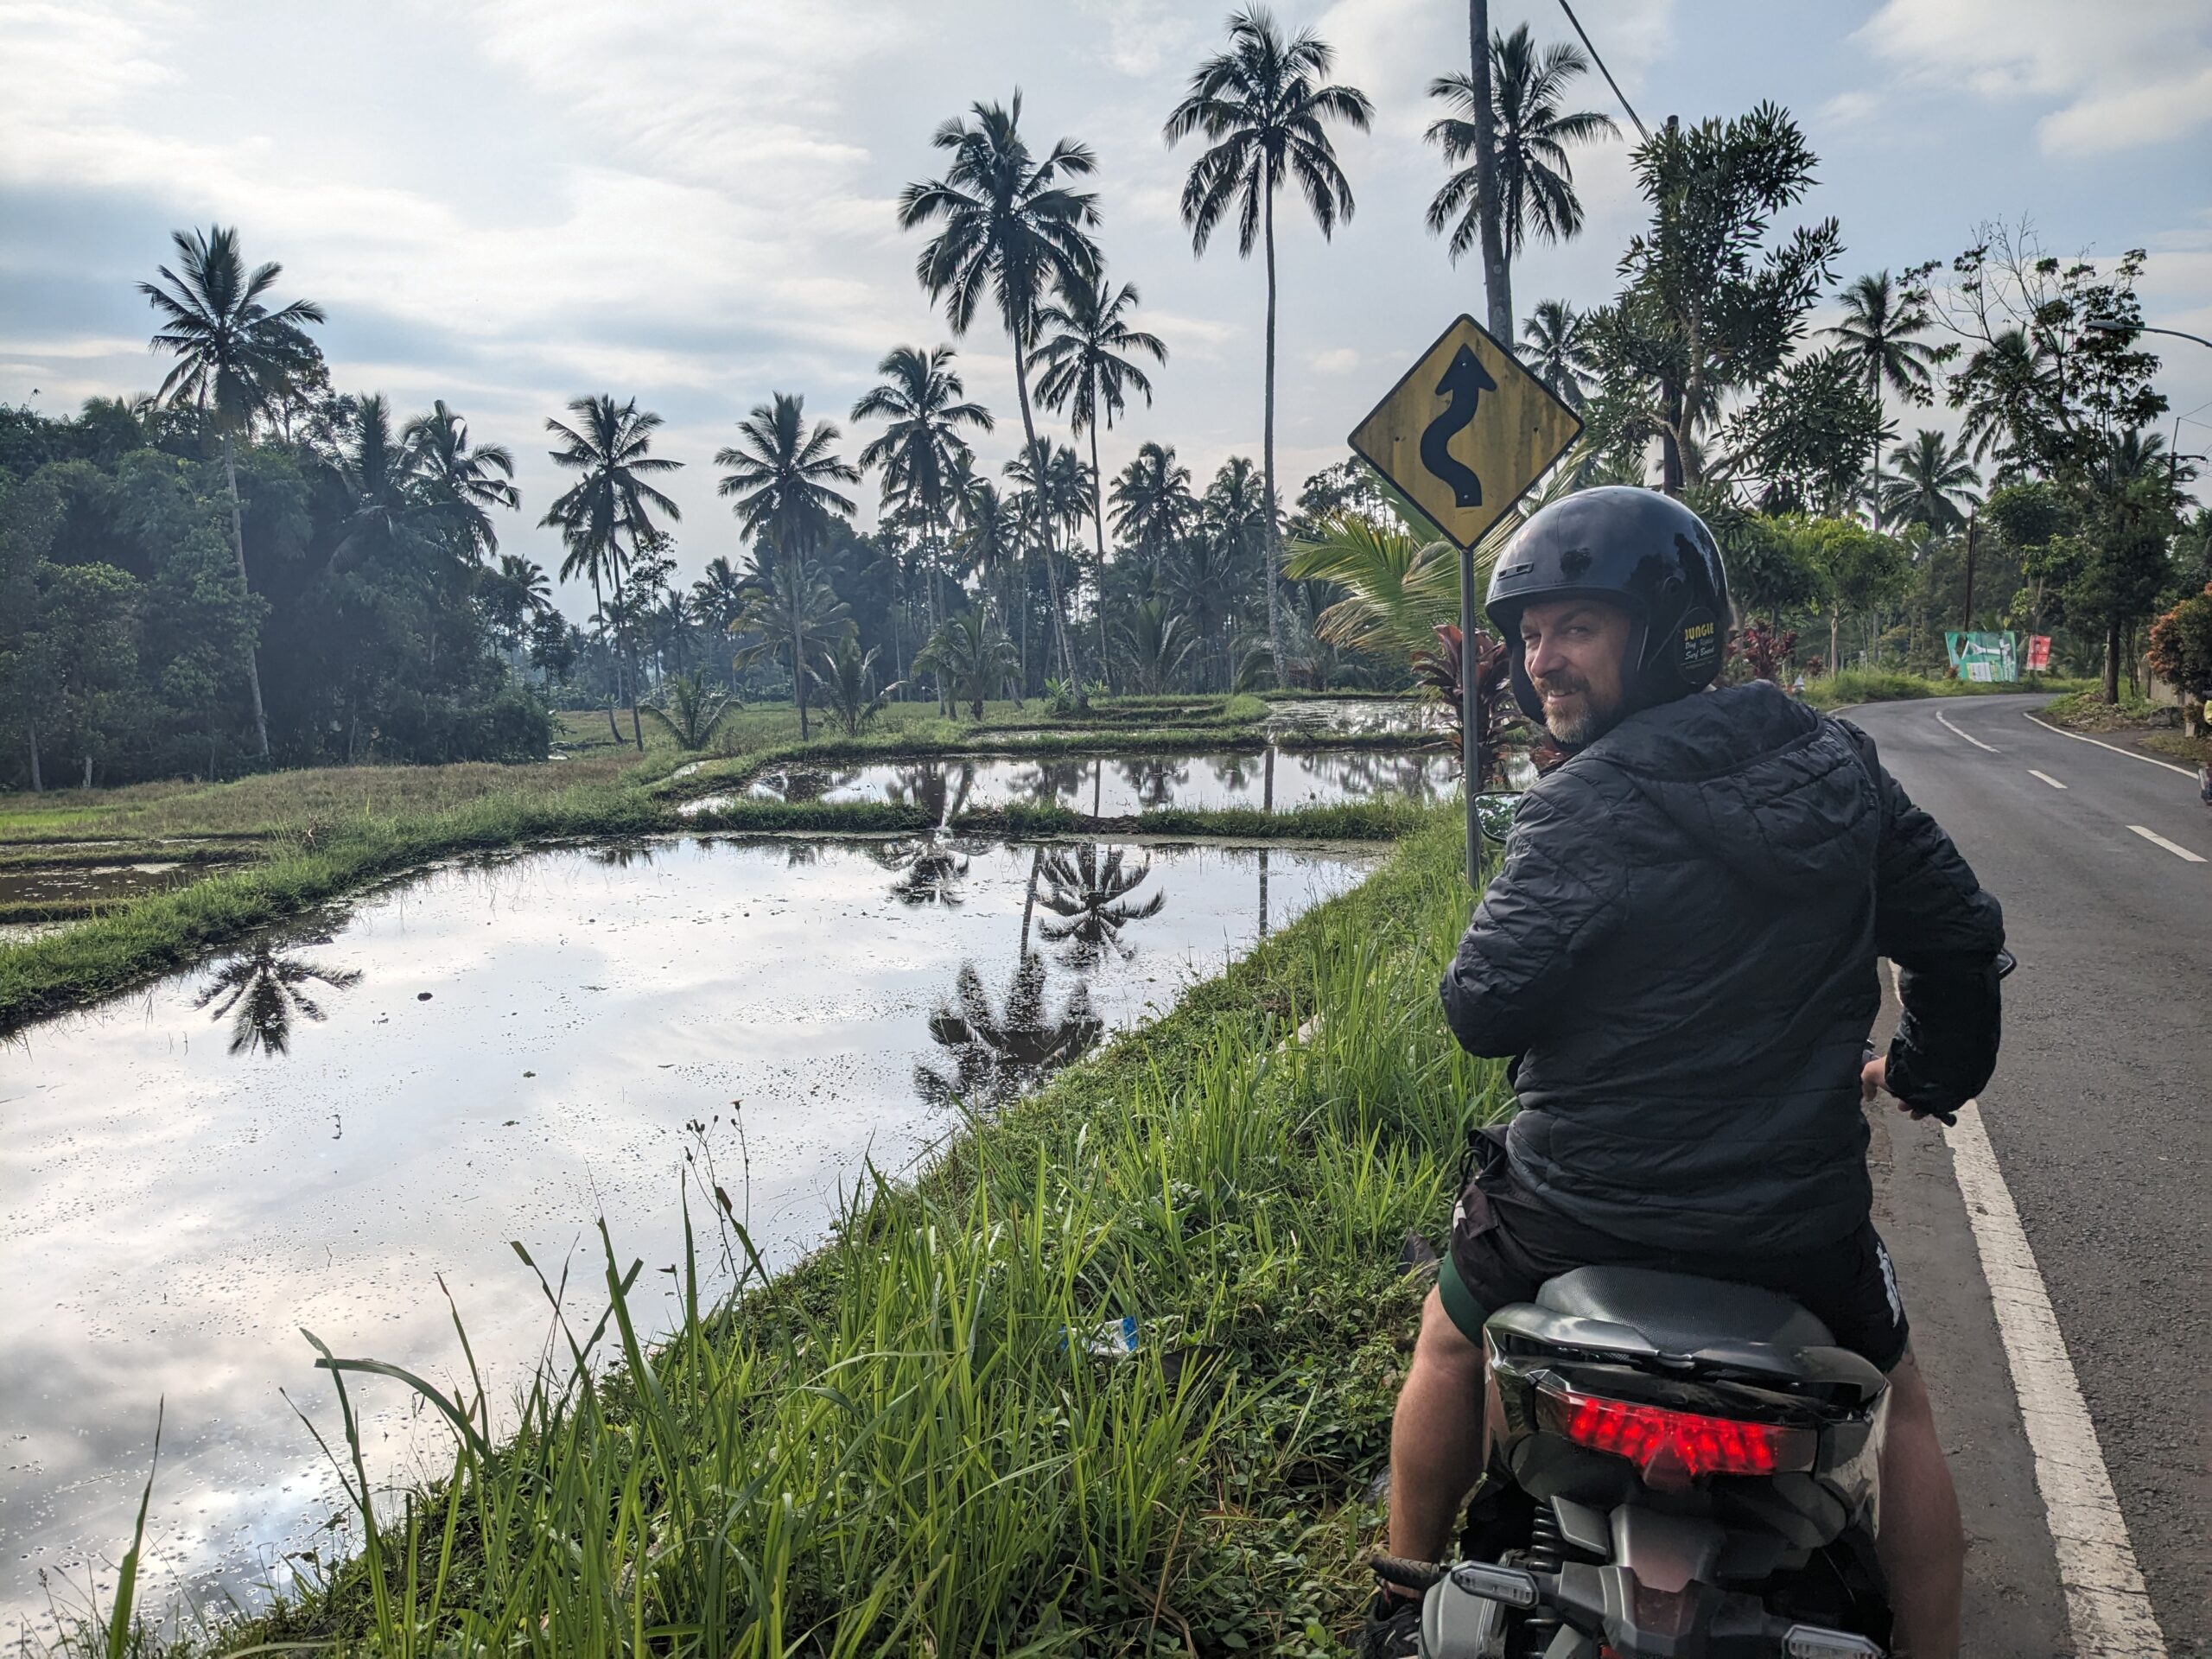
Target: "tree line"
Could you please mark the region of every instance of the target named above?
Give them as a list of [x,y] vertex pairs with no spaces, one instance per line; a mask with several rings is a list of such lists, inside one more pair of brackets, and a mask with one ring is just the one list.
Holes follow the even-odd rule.
[[[1371,124],[1372,101],[1335,77],[1331,48],[1255,9],[1238,12],[1163,124],[1166,143],[1194,146],[1180,210],[1198,255],[1228,226],[1265,273],[1260,456],[1230,458],[1203,487],[1163,441],[1103,479],[1098,435],[1149,402],[1167,346],[1141,326],[1139,290],[1107,272],[1091,149],[1071,137],[1034,146],[1020,99],[977,103],[931,136],[943,167],[900,193],[898,222],[922,236],[914,273],[957,340],[985,316],[1012,347],[1020,447],[994,476],[975,448],[1002,418],[968,396],[952,344],[894,346],[849,418],[877,428],[858,448],[793,391],[756,405],[712,461],[749,549],[680,588],[658,415],[612,392],[579,397],[545,428],[569,485],[543,512],[565,552],[555,576],[498,545],[501,518],[520,508],[512,457],[444,404],[403,417],[378,396],[338,391],[313,335],[321,308],[276,296],[281,266],[250,266],[233,229],[176,233],[175,260],[143,285],[173,369],[151,397],[93,400],[68,421],[0,409],[0,779],[35,786],[359,760],[528,759],[547,752],[553,707],[601,706],[615,736],[640,746],[647,711],[697,740],[720,697],[785,697],[855,728],[889,696],[979,713],[988,697],[1410,683],[1420,641],[1350,618],[1378,594],[1445,615],[1420,522],[1356,461],[1325,468],[1286,503],[1274,472],[1278,206],[1296,200],[1326,238],[1357,207],[1334,135]],[[1536,302],[1515,341],[1524,363],[1584,416],[1586,435],[1555,486],[1624,481],[1681,493],[1715,525],[1738,576],[1745,656],[1776,674],[1863,664],[1940,671],[1946,628],[1999,624],[2054,634],[2062,665],[2100,662],[2114,691],[2145,620],[2204,581],[2205,517],[2183,518],[2186,462],[2164,447],[2134,291],[2140,251],[2104,265],[2049,256],[2026,226],[1987,227],[1955,258],[1845,283],[1837,328],[1809,328],[1845,251],[1835,220],[1778,227],[1813,186],[1817,160],[1787,111],[1766,104],[1741,117],[1646,132],[1630,158],[1650,219],[1621,256],[1619,290],[1602,306]],[[1425,216],[1452,260],[1480,249],[1493,332],[1510,327],[1511,266],[1529,244],[1581,232],[1570,148],[1618,130],[1611,116],[1570,106],[1592,59],[1579,47],[1488,29],[1478,0],[1471,67],[1432,84],[1446,176]],[[1899,420],[1941,397],[1963,416],[1956,439]],[[588,586],[593,611],[580,627],[551,604],[554,580]],[[880,508],[863,533],[855,486],[873,476]]]

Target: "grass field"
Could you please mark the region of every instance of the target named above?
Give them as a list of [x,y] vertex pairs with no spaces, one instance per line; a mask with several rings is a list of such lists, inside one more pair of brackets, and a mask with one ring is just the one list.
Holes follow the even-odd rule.
[[[1233,969],[995,1121],[971,1122],[912,1185],[879,1184],[810,1260],[726,1306],[702,1285],[719,1260],[746,1262],[750,1247],[706,1168],[684,1196],[696,1245],[680,1268],[690,1316],[670,1336],[636,1326],[623,1288],[639,1270],[602,1229],[610,1317],[592,1361],[531,1379],[481,1377],[461,1396],[425,1400],[453,1426],[450,1477],[355,1508],[356,1556],[254,1622],[186,1634],[167,1651],[700,1655],[1335,1653],[1355,1623],[1378,1516],[1369,1496],[1424,1279],[1395,1265],[1408,1230],[1440,1235],[1465,1127],[1504,1109],[1501,1069],[1459,1052],[1438,1016],[1434,987],[1470,907],[1453,814],[1431,816],[1363,887],[1306,914]],[[483,1401],[521,1388],[522,1432],[495,1443]],[[89,1626],[64,1644],[69,1653],[164,1650],[145,1633],[116,1649]],[[1109,1355],[1094,1333],[1123,1317],[1136,1320],[1135,1352]],[[359,1490],[365,1465],[343,1443],[334,1449]],[[517,1294],[537,1294],[518,1262]]]

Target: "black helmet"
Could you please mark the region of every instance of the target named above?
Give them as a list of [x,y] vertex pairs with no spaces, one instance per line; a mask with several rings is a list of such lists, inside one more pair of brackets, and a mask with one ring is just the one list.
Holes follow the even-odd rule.
[[1633,707],[1645,707],[1681,697],[1710,683],[1719,671],[1729,612],[1726,577],[1718,544],[1704,523],[1681,502],[1657,492],[1634,486],[1602,486],[1575,493],[1532,515],[1497,556],[1485,602],[1486,613],[1511,651],[1511,681],[1517,702],[1531,718],[1541,718],[1541,705],[1528,676],[1519,627],[1522,612],[1529,604],[1580,597],[1600,598],[1628,608],[1635,620],[1624,681]]

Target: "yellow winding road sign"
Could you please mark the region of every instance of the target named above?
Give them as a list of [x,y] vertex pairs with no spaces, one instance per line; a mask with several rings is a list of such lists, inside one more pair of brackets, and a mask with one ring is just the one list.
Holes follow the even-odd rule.
[[1583,423],[1568,407],[1471,317],[1462,315],[1446,330],[1350,436],[1350,444],[1461,550],[1471,549],[1577,439]]

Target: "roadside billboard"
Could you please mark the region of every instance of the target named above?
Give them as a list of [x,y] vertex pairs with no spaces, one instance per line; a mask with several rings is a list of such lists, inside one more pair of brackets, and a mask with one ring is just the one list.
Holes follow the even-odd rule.
[[1998,632],[1948,632],[1945,636],[1950,664],[1958,679],[1978,682],[2016,682],[2019,676],[2019,636],[2012,631]]
[[2048,672],[2051,644],[2050,636],[2032,634],[2028,638],[2025,666],[2030,673]]

